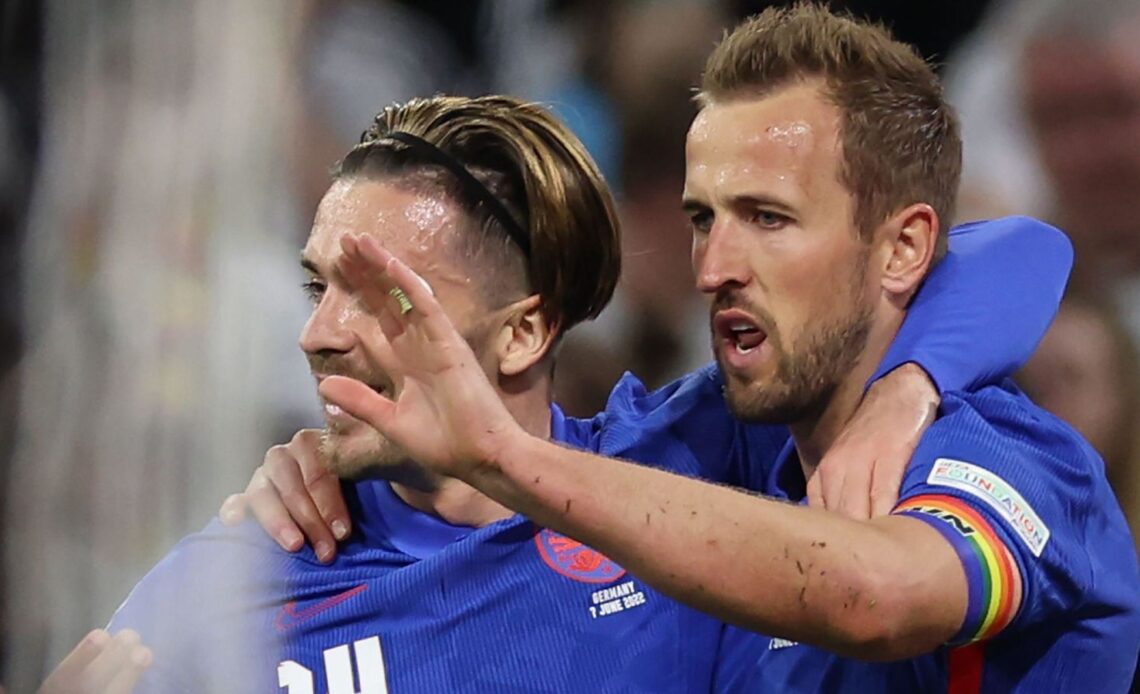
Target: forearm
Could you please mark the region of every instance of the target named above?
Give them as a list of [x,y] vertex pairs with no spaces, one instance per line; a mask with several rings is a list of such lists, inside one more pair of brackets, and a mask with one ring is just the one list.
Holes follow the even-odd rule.
[[468,481],[492,497],[532,518],[535,522],[578,539],[599,550],[660,591],[718,617],[762,633],[815,644],[843,654],[869,658],[903,657],[932,649],[950,637],[965,610],[953,603],[947,615],[923,602],[925,585],[946,585],[944,561],[926,561],[899,546],[898,525],[928,541],[931,530],[904,518],[857,522],[833,514],[765,499],[654,469],[574,451],[528,436],[503,450],[497,463],[481,466]]

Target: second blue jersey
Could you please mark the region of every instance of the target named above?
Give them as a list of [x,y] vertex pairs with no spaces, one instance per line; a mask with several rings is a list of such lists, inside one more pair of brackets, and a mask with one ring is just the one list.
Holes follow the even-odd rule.
[[[182,541],[136,588],[113,620],[112,628],[130,627],[140,631],[156,658],[139,692],[266,692],[350,694],[465,692],[709,692],[714,684],[723,624],[662,596],[601,554],[517,516],[477,529],[455,526],[407,506],[385,482],[364,482],[346,488],[356,528],[333,565],[321,565],[310,551],[285,554],[253,523],[233,530],[216,523]],[[702,463],[668,431],[630,437],[639,405],[627,399],[612,413],[587,421],[566,420],[555,408],[552,414],[555,439],[569,444],[645,460],[658,460],[674,471],[694,475]]]

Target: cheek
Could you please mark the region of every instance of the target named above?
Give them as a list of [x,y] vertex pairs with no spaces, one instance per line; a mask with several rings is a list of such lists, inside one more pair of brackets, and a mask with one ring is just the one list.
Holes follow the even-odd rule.
[[853,293],[853,271],[849,257],[843,258],[827,253],[796,254],[773,260],[766,269],[766,276],[771,278],[766,286],[772,298],[772,313],[786,348],[798,343],[801,335],[812,332],[813,326],[839,323],[849,317],[860,298]]
[[360,301],[354,296],[348,296],[338,304],[332,312],[332,319],[336,324],[339,329],[351,329],[359,327],[366,312],[366,310]]

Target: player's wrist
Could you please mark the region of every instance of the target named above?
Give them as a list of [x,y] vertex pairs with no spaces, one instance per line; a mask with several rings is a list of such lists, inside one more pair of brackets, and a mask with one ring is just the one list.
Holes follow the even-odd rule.
[[468,455],[459,477],[474,486],[500,479],[511,469],[515,462],[525,455],[524,451],[529,439],[533,438],[512,419],[499,426],[491,427],[484,431],[473,450]]

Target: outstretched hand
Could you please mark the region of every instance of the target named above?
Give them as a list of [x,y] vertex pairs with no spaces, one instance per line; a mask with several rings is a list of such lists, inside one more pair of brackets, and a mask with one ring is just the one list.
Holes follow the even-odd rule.
[[388,344],[364,344],[369,356],[394,379],[394,398],[385,397],[357,380],[340,376],[328,376],[319,387],[322,396],[354,417],[375,427],[387,438],[402,446],[417,462],[441,474],[462,478],[480,465],[493,461],[511,436],[522,432],[487,378],[470,347],[453,325],[425,281],[370,237],[346,235],[341,239],[342,254],[336,267],[366,307],[375,315]]

